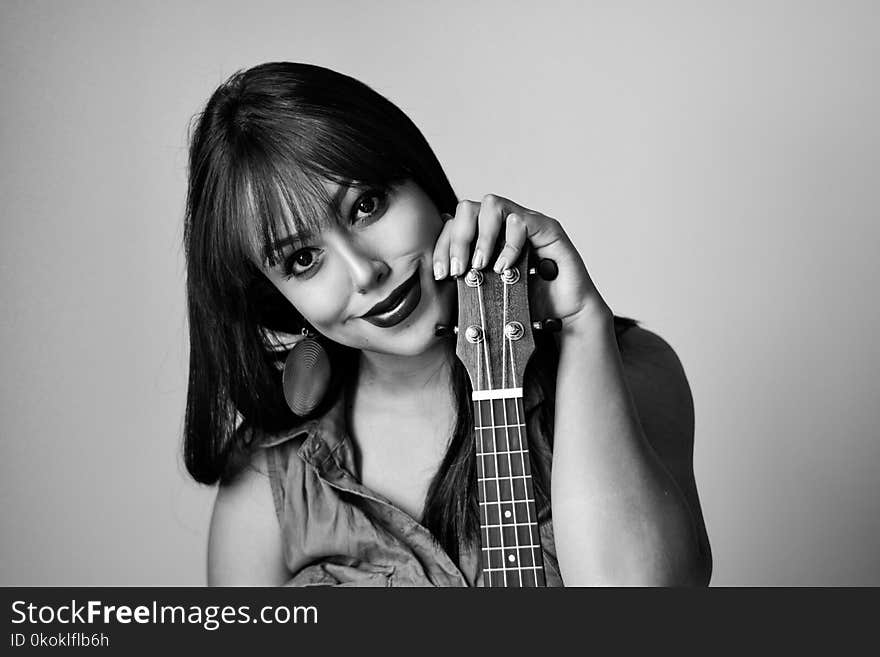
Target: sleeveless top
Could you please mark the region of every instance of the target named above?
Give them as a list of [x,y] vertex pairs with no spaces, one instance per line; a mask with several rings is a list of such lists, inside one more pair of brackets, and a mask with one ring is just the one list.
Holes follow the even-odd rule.
[[[322,417],[307,421],[281,434],[254,436],[257,447],[266,450],[269,478],[276,512],[281,528],[285,564],[292,574],[286,586],[322,585],[341,586],[481,586],[483,578],[478,548],[460,545],[458,563],[454,562],[425,527],[380,495],[370,490],[358,481],[351,443],[345,420],[345,392]],[[545,403],[543,391],[533,375],[524,380],[523,405],[532,466],[542,469],[543,481],[549,482],[552,457],[551,439],[542,428],[538,411]],[[538,511],[537,517],[547,586],[563,586],[556,555],[550,505]],[[619,348],[621,335],[639,323],[634,319],[614,316],[614,328]]]
[[[286,586],[324,585],[339,586],[481,586],[483,577],[478,547],[461,546],[459,562],[455,563],[425,527],[380,495],[359,483],[345,419],[345,392],[322,417],[307,421],[282,434],[262,437],[257,441],[258,448],[266,450],[269,478],[276,512],[281,528],[284,561],[292,576]],[[533,466],[543,468],[547,483],[552,455],[548,438],[542,431],[536,410],[545,402],[540,385],[526,380],[523,402]],[[552,522],[549,508],[538,511],[538,523],[547,586],[562,586],[554,542]]]

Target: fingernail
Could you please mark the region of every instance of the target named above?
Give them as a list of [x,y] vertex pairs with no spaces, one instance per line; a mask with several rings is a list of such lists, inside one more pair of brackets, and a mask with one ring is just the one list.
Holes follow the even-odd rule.
[[434,276],[435,280],[439,280],[445,277],[445,269],[443,263],[440,261],[436,261],[433,265]]
[[476,248],[472,258],[472,267],[476,269],[481,269],[483,266],[483,255],[480,249]]
[[501,273],[507,265],[506,259],[503,257],[499,257],[494,266],[493,269],[496,273]]
[[451,275],[455,277],[460,276],[463,272],[463,267],[461,262],[456,256],[452,256],[450,262],[450,271]]
[[453,217],[453,216],[447,213],[442,213],[441,215],[441,219],[443,219],[445,221],[451,220]]

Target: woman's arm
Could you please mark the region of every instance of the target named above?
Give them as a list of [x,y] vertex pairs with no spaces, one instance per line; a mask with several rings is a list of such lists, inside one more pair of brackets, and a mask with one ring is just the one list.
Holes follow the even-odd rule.
[[210,526],[207,561],[207,580],[209,586],[280,586],[291,577],[284,564],[279,524],[275,514],[271,491],[267,475],[265,452],[259,449],[248,467],[231,482],[220,485],[215,502]]
[[[599,310],[582,314],[566,324],[560,343],[551,492],[555,539],[561,571],[566,585],[707,585],[711,571],[711,557],[693,482],[691,455],[693,436],[693,411],[689,388],[674,352],[662,340],[641,329],[630,329],[628,333],[638,332],[626,372],[638,386],[639,401],[631,395],[609,313]],[[652,436],[646,435],[645,426],[651,428]],[[688,489],[691,505],[682,489]]]
[[[583,260],[559,221],[491,193],[478,202],[462,200],[438,237],[434,253],[436,278],[463,275],[466,262],[477,269],[490,268],[498,273],[518,259],[527,240],[536,258],[555,261],[559,274],[551,280],[532,279],[528,284],[531,317],[559,319],[562,327],[557,385],[551,492],[556,547],[563,578],[567,585],[606,584],[707,584],[711,565],[694,485],[684,494],[665,464],[673,465],[679,481],[687,484],[693,480],[690,452],[693,436],[692,405],[670,412],[673,404],[690,395],[684,375],[670,348],[656,366],[638,372],[650,382],[640,400],[653,434],[647,435],[627,383],[613,328],[613,316],[590,277]],[[494,263],[487,260],[501,234],[505,245]],[[660,414],[666,414],[667,422],[652,422]]]

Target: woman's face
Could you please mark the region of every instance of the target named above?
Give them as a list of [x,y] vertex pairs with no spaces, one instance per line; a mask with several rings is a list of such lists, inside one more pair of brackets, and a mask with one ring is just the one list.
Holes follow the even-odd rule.
[[454,283],[447,281],[435,282],[432,273],[433,249],[443,223],[433,202],[414,182],[408,182],[392,188],[389,193],[326,183],[330,196],[339,202],[341,222],[329,220],[320,234],[284,239],[279,263],[274,268],[262,267],[268,278],[319,333],[342,345],[384,354],[413,355],[421,353],[437,341],[434,332],[435,324],[451,324],[455,294]]

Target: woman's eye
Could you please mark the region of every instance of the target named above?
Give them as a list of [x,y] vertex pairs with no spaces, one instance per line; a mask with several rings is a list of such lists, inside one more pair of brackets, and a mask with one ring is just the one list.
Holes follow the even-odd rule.
[[304,275],[313,269],[318,258],[315,252],[320,250],[316,248],[310,247],[296,251],[286,260],[284,269],[286,277],[299,277]]
[[386,196],[385,192],[378,190],[370,190],[358,198],[353,207],[352,217],[353,223],[376,214],[380,212],[384,207]]

